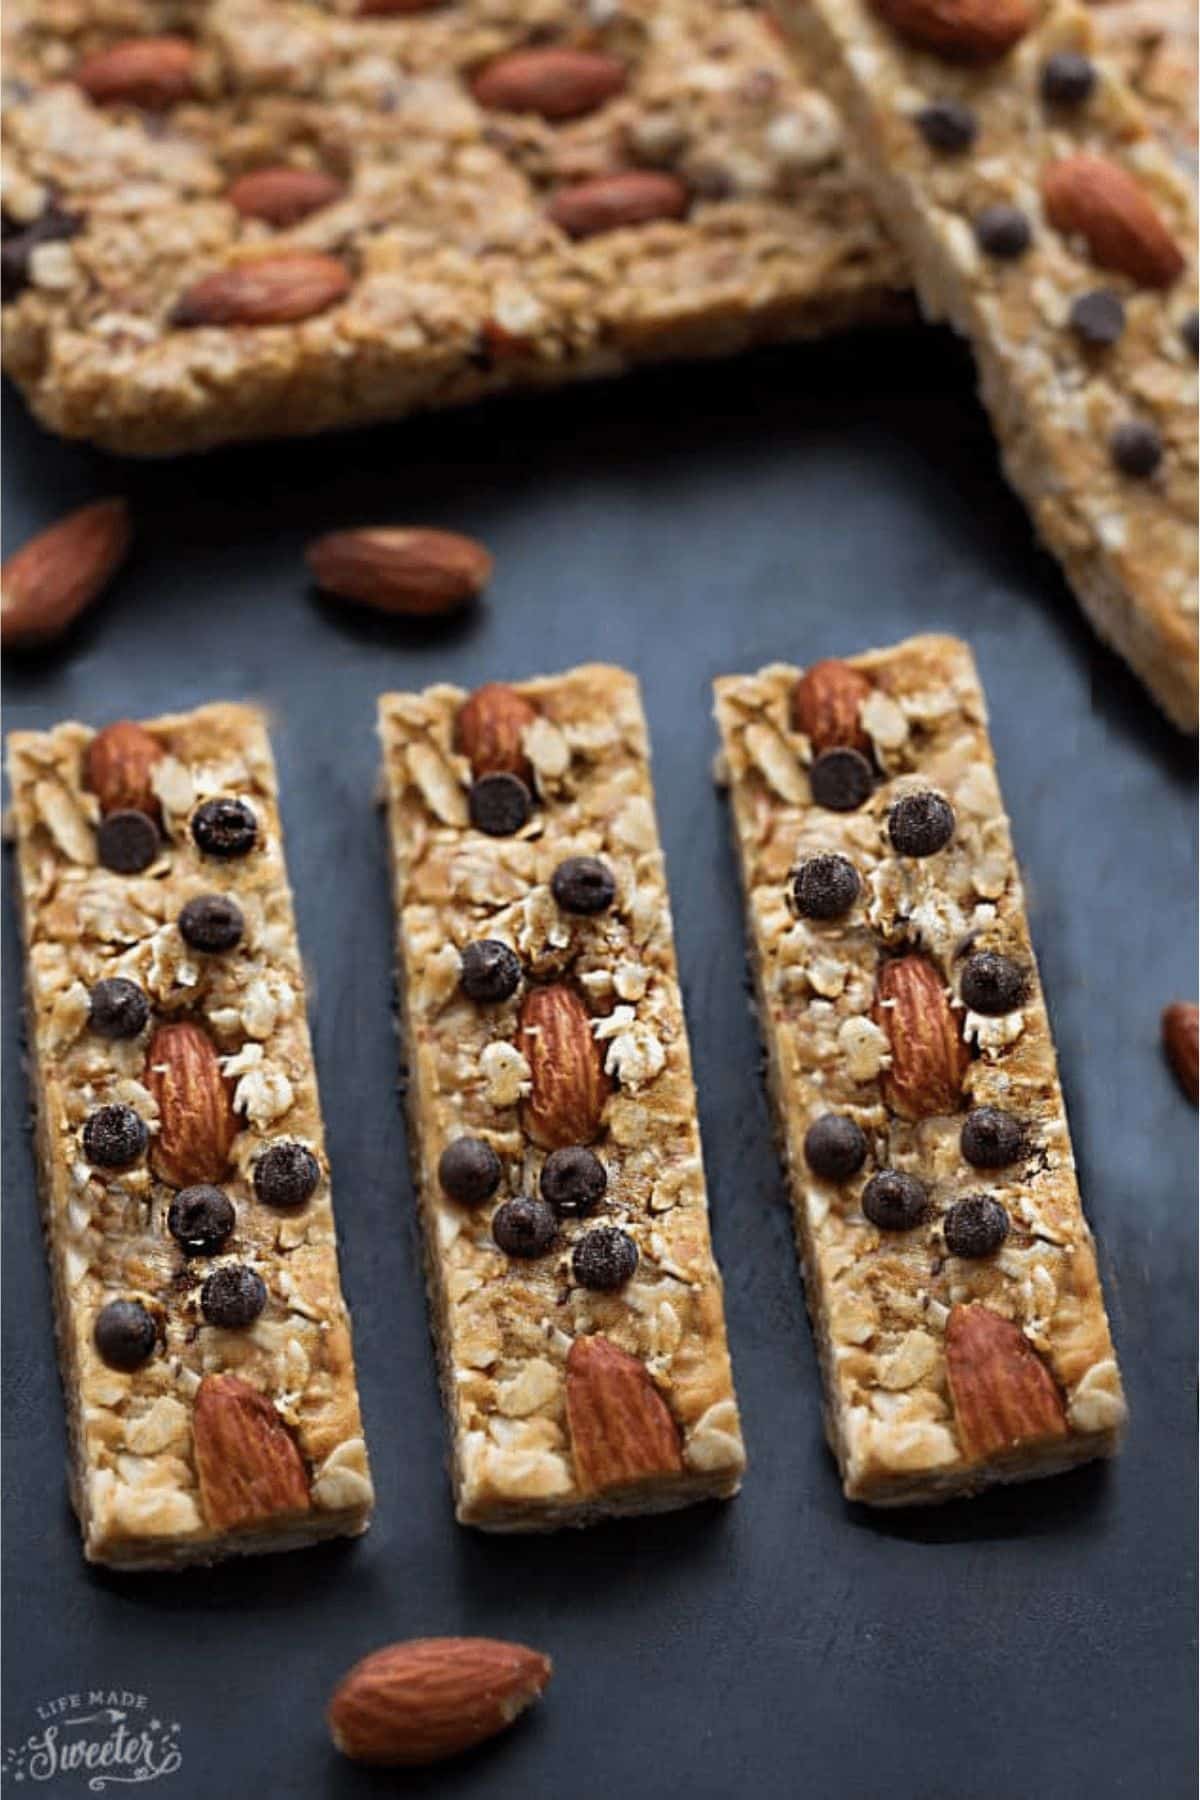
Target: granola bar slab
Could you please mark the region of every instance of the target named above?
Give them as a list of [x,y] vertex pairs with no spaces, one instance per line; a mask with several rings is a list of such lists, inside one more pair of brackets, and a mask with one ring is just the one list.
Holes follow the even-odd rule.
[[327,1163],[269,743],[263,717],[250,707],[218,704],[136,725],[126,720],[97,733],[77,722],[8,737],[24,942],[41,1194],[69,1428],[71,1489],[88,1559],[124,1568],[169,1568],[362,1532],[373,1506],[346,1308],[341,1294]]
[[841,105],[874,196],[906,256],[922,306],[970,339],[1008,477],[1025,501],[1039,535],[1060,561],[1090,621],[1133,667],[1176,726],[1194,732],[1197,723],[1196,220],[1194,188],[1155,137],[1143,105],[1093,51],[1094,20],[1080,10],[1014,3],[976,9],[979,43],[961,41],[967,9],[947,9],[951,22],[939,36],[928,0],[779,0],[781,12]]
[[661,1511],[737,1490],[745,1459],[725,1337],[721,1283],[711,1246],[696,1105],[638,687],[631,675],[599,664],[512,686],[492,684],[470,696],[450,685],[380,699],[380,723],[398,925],[411,1158],[420,1199],[432,1320],[449,1431],[457,1515],[462,1522],[506,1531],[586,1524],[607,1515]]
[[782,665],[716,682],[716,701],[774,1114],[788,1174],[799,1251],[824,1379],[826,1428],[849,1498],[884,1505],[940,1501],[996,1483],[1049,1474],[1115,1450],[1126,1413],[1089,1230],[1081,1208],[1056,1062],[986,725],[985,702],[968,648],[953,638],[927,637],[806,671]]

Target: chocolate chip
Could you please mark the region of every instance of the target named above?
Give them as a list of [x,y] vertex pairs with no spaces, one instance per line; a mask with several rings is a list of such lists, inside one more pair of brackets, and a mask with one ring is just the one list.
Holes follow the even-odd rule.
[[211,1256],[219,1251],[233,1230],[236,1219],[235,1206],[221,1189],[208,1185],[195,1185],[175,1194],[170,1204],[167,1219],[168,1230],[187,1256]]
[[97,849],[100,862],[106,868],[121,875],[138,873],[150,865],[158,854],[161,840],[157,825],[146,813],[133,809],[120,809],[107,814],[97,827]]
[[193,840],[202,853],[225,859],[242,857],[254,848],[259,833],[256,815],[247,803],[238,798],[222,797],[206,801],[196,811],[190,824]]
[[29,284],[31,259],[34,251],[40,244],[71,239],[82,229],[82,217],[67,212],[52,204],[31,224],[6,236],[0,251],[0,297],[5,305],[18,298]]
[[98,1353],[109,1366],[122,1371],[130,1371],[142,1365],[154,1352],[157,1342],[157,1328],[153,1317],[139,1301],[118,1298],[108,1303],[99,1311],[94,1322],[93,1339]]
[[583,1218],[589,1216],[602,1199],[607,1187],[607,1172],[602,1162],[593,1152],[581,1146],[570,1146],[551,1151],[543,1165],[539,1183],[540,1196],[550,1205],[559,1218]]
[[1111,290],[1098,289],[1081,294],[1072,304],[1068,318],[1070,329],[1081,342],[1091,347],[1107,347],[1117,341],[1124,330],[1126,319],[1124,306],[1119,296]]
[[613,904],[616,892],[615,880],[609,867],[597,857],[577,856],[564,860],[553,872],[550,885],[553,896],[560,909],[568,913],[590,915],[605,911]]
[[148,998],[140,986],[133,981],[122,977],[100,979],[89,992],[89,1028],[106,1039],[127,1039],[137,1036],[148,1022],[150,1011]]
[[1109,446],[1113,462],[1121,472],[1133,478],[1144,479],[1154,474],[1162,461],[1163,451],[1162,439],[1155,428],[1141,421],[1129,420],[1119,424],[1110,435]]
[[228,1329],[243,1329],[253,1324],[263,1311],[267,1300],[267,1290],[260,1276],[247,1265],[229,1264],[218,1269],[206,1279],[201,1290],[200,1303],[205,1319],[209,1324]]
[[133,1108],[125,1104],[107,1104],[91,1113],[84,1124],[82,1136],[83,1151],[88,1161],[95,1166],[112,1169],[124,1169],[136,1162],[145,1152],[148,1136],[145,1123]]
[[1040,81],[1040,90],[1043,101],[1050,105],[1061,107],[1077,107],[1089,98],[1095,87],[1096,73],[1093,63],[1084,55],[1071,51],[1061,51],[1050,56],[1042,66]]
[[943,1224],[943,1234],[947,1251],[953,1255],[966,1258],[982,1258],[995,1252],[1005,1241],[1010,1229],[1008,1215],[1002,1204],[990,1196],[973,1195],[956,1202],[947,1212]]
[[1002,203],[996,203],[985,208],[978,214],[974,222],[975,236],[980,248],[990,257],[1000,260],[1012,260],[1021,256],[1030,246],[1031,232],[1027,218],[1018,208]]
[[464,947],[461,959],[460,986],[468,998],[480,1004],[495,1004],[505,1001],[515,993],[522,977],[520,960],[509,946],[494,938],[471,941]]
[[960,1138],[961,1151],[966,1161],[977,1167],[996,1168],[1010,1164],[1022,1154],[1026,1141],[1026,1134],[1022,1122],[1013,1115],[999,1108],[984,1106],[972,1109],[964,1122]]
[[815,803],[826,809],[841,812],[854,811],[871,795],[874,779],[870,764],[860,751],[846,747],[834,747],[823,752],[813,761],[809,773],[811,794]]
[[438,1167],[438,1179],[447,1196],[462,1204],[474,1207],[491,1198],[499,1187],[503,1171],[501,1161],[495,1149],[484,1140],[464,1135],[452,1141],[442,1153]]
[[822,854],[806,860],[795,872],[792,879],[792,895],[797,913],[803,917],[826,920],[844,916],[857,900],[861,887],[860,878],[852,863],[841,854]]
[[971,1010],[987,1016],[997,1016],[1010,1012],[1020,1005],[1025,993],[1025,979],[1019,967],[1011,959],[996,952],[986,951],[972,955],[964,965],[961,980],[961,999]]
[[922,136],[930,147],[940,152],[957,153],[966,149],[973,143],[978,131],[977,120],[969,108],[953,99],[931,102],[916,114],[916,124]]
[[186,943],[194,949],[207,953],[226,951],[237,945],[243,935],[244,921],[241,910],[230,897],[219,894],[205,894],[192,899],[181,910],[178,921],[180,931]]
[[863,1211],[868,1220],[879,1229],[889,1231],[907,1231],[920,1224],[927,1211],[928,1199],[924,1184],[914,1176],[897,1170],[884,1170],[873,1176],[864,1187],[861,1202]]
[[847,1116],[829,1113],[818,1117],[807,1130],[804,1145],[805,1158],[814,1173],[829,1180],[842,1181],[857,1173],[865,1161],[868,1147],[865,1136],[858,1124]]
[[954,835],[956,821],[953,810],[942,795],[932,790],[922,790],[902,795],[889,810],[887,824],[890,841],[898,854],[913,858],[927,857],[944,849]]
[[513,835],[527,823],[532,811],[532,801],[528,786],[517,776],[504,771],[484,775],[474,781],[469,791],[468,804],[471,821],[475,827],[489,835],[501,837]]
[[624,1285],[634,1275],[639,1259],[637,1247],[630,1235],[616,1227],[600,1227],[585,1234],[575,1246],[572,1257],[572,1268],[575,1281],[587,1288],[599,1291],[612,1291]]
[[265,1205],[287,1208],[294,1208],[305,1204],[317,1188],[321,1177],[321,1168],[316,1156],[308,1147],[293,1141],[279,1141],[269,1146],[254,1162],[252,1179],[256,1198]]
[[511,1257],[531,1259],[543,1256],[554,1243],[558,1232],[558,1223],[554,1212],[544,1201],[519,1197],[505,1202],[497,1209],[492,1222],[493,1237],[499,1248]]
[[1185,349],[1194,359],[1200,356],[1200,311],[1193,309],[1182,320],[1179,327],[1179,335]]

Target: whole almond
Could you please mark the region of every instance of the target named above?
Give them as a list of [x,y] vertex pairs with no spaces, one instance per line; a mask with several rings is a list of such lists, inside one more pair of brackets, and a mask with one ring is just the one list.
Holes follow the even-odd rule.
[[460,609],[478,596],[490,578],[494,561],[483,545],[464,535],[428,528],[372,527],[329,533],[311,542],[304,553],[313,576],[322,591],[396,615],[427,616],[445,614]]
[[152,784],[154,768],[164,755],[163,746],[137,723],[127,720],[112,723],[96,733],[88,745],[84,759],[85,785],[97,796],[102,814],[130,809],[142,812],[161,824],[161,806]]
[[352,1666],[332,1695],[327,1716],[334,1744],[345,1756],[362,1763],[383,1766],[421,1766],[454,1756],[491,1738],[511,1724],[543,1691],[553,1670],[549,1658],[522,1645],[481,1638],[425,1638],[387,1645]]
[[341,198],[345,191],[344,184],[323,170],[283,166],[255,170],[242,175],[230,185],[226,197],[239,214],[282,228],[290,227]]
[[85,59],[74,71],[73,81],[97,104],[121,103],[153,110],[163,110],[194,96],[197,53],[194,44],[176,35],[125,39]]
[[642,1363],[600,1335],[577,1338],[568,1353],[566,1369],[566,1402],[573,1460],[578,1484],[585,1493],[600,1493],[683,1471],[679,1432],[665,1402]]
[[232,1106],[231,1085],[221,1072],[217,1050],[205,1031],[193,1022],[183,1021],[159,1026],[148,1048],[145,1081],[159,1109],[159,1130],[151,1145],[151,1166],[158,1178],[179,1189],[198,1184],[219,1182],[228,1171],[231,1147],[240,1127]]
[[658,220],[683,218],[689,207],[689,193],[685,184],[674,175],[648,170],[630,170],[595,177],[557,190],[546,209],[547,217],[573,239],[585,239],[604,232]]
[[971,1462],[1001,1456],[1022,1446],[1066,1435],[1068,1428],[1061,1395],[1052,1374],[1017,1325],[980,1303],[954,1305],[946,1325],[946,1367],[956,1429],[963,1455]]
[[534,1142],[545,1150],[592,1143],[598,1133],[611,1084],[604,1071],[600,1047],[591,1028],[591,1020],[582,1000],[574,990],[560,984],[528,989],[521,1006],[517,1045],[530,1065],[532,1090],[522,1106],[523,1127]]
[[309,1481],[297,1445],[272,1402],[247,1382],[231,1374],[206,1375],[197,1389],[193,1414],[193,1449],[202,1508],[207,1524],[215,1531],[233,1531],[258,1526],[283,1514],[301,1514],[310,1508]]
[[233,264],[197,281],[181,295],[170,315],[170,324],[183,328],[240,324],[261,326],[295,322],[320,314],[347,296],[352,278],[344,263],[331,256],[313,251],[294,250],[261,256]]
[[972,64],[989,63],[1001,57],[1028,32],[1034,21],[1034,10],[1027,0],[871,0],[875,11],[896,33],[910,43],[950,61]]
[[878,973],[872,1017],[889,1039],[892,1065],[881,1076],[882,1095],[891,1112],[911,1121],[956,1111],[961,1103],[962,1087],[971,1058],[939,972],[924,956],[912,954],[883,962]]
[[7,559],[0,570],[0,643],[6,650],[45,643],[60,635],[100,594],[125,559],[132,537],[127,505],[123,499],[107,499],[78,509],[37,535]]
[[512,52],[499,56],[475,74],[470,85],[477,103],[488,109],[537,114],[548,120],[565,120],[589,113],[623,90],[626,83],[626,68],[619,60],[602,53],[562,47],[545,47]]
[[532,788],[532,769],[522,747],[523,733],[538,716],[533,704],[505,683],[489,683],[474,691],[459,709],[455,723],[455,746],[469,761],[474,779],[493,773],[510,773],[518,776]]
[[1200,1062],[1200,1016],[1196,1004],[1176,1002],[1166,1006],[1162,1016],[1162,1034],[1164,1047],[1181,1089],[1194,1104],[1198,1101],[1198,1066]]
[[797,680],[791,696],[792,727],[808,736],[814,757],[834,747],[853,748],[869,756],[871,752],[871,742],[860,721],[860,707],[872,690],[870,680],[842,660],[828,659],[811,665]]
[[1101,267],[1123,273],[1145,287],[1160,288],[1170,285],[1186,266],[1183,253],[1136,178],[1119,164],[1099,156],[1084,153],[1067,157],[1049,165],[1042,173],[1041,190],[1048,219],[1061,233],[1084,237],[1093,260]]

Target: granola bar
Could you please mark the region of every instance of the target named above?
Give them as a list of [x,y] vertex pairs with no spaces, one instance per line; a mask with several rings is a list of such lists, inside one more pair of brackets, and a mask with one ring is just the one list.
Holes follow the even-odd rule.
[[880,1505],[940,1501],[1001,1482],[1048,1474],[1115,1451],[1126,1413],[1089,1230],[1081,1208],[1056,1062],[987,730],[984,700],[968,648],[950,637],[925,637],[848,660],[719,679],[716,696],[773,1107],[789,1180],[797,1240],[824,1378],[826,1428],[849,1498]]
[[262,715],[247,706],[216,705],[95,732],[78,723],[9,735],[9,757],[24,935],[41,1194],[69,1428],[71,1489],[89,1560],[125,1568],[171,1568],[243,1553],[289,1548],[365,1529],[373,1503],[346,1309],[341,1292],[323,1134],[269,743]]
[[48,427],[125,452],[155,454],[383,419],[509,389],[612,374],[644,360],[719,353],[908,312],[905,274],[849,166],[835,109],[793,65],[765,16],[752,8],[676,0],[460,0],[425,12],[267,0],[107,0],[47,7],[13,2],[5,10],[12,99],[5,116],[5,365]]
[[381,698],[380,717],[398,925],[411,1155],[422,1215],[431,1313],[449,1430],[458,1519],[487,1528],[515,1531],[587,1524],[603,1516],[664,1510],[737,1490],[745,1459],[724,1331],[721,1281],[711,1248],[694,1090],[650,780],[645,722],[634,677],[598,664],[512,686],[491,683],[470,696],[451,685]]
[[988,0],[986,5],[938,5],[922,0],[781,0],[782,9],[843,109],[873,193],[905,253],[924,309],[969,337],[1008,475],[1097,630],[1126,658],[1177,727],[1194,732],[1197,723],[1196,216],[1194,188],[1153,136],[1142,105],[1093,51],[1093,19],[1076,8],[1037,9],[1036,0]]

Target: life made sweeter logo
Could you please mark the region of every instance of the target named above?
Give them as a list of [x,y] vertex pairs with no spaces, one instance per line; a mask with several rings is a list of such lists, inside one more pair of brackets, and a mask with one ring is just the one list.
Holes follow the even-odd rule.
[[148,1696],[124,1690],[97,1688],[55,1697],[37,1706],[37,1724],[21,1744],[7,1748],[0,1769],[7,1784],[57,1783],[51,1793],[67,1793],[76,1786],[98,1793],[118,1784],[145,1784],[173,1774],[181,1768],[180,1723],[158,1717]]

